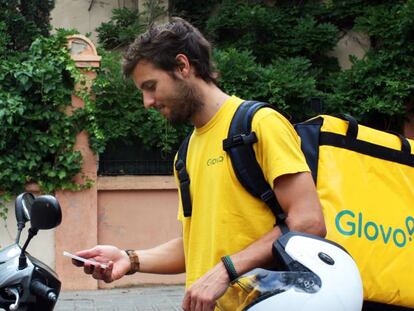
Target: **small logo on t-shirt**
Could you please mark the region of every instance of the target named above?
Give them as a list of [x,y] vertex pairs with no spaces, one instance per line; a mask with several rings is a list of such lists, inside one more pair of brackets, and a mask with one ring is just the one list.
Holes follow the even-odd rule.
[[207,160],[207,166],[212,166],[220,163],[223,162],[224,158],[223,156],[220,156],[216,158],[211,158]]

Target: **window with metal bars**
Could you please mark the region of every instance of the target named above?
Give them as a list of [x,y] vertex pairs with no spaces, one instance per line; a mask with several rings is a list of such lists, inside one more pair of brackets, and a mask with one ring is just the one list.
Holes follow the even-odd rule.
[[103,176],[137,175],[173,175],[173,162],[176,150],[170,153],[165,153],[158,149],[145,147],[140,144],[135,142],[118,140],[118,141],[110,142],[103,153],[99,155],[98,175]]

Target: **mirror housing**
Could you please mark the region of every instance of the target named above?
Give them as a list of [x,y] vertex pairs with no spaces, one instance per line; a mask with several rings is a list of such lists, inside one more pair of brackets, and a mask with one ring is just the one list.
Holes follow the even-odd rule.
[[31,213],[30,217],[31,225],[33,229],[51,229],[57,227],[61,223],[62,217],[61,209],[59,204],[56,198],[50,195],[41,195],[34,200],[31,209]]

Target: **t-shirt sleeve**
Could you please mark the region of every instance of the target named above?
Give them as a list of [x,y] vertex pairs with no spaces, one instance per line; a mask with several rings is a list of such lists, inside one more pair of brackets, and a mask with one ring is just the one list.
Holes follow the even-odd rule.
[[272,109],[268,108],[263,108],[257,112],[253,119],[252,126],[252,130],[256,132],[258,141],[254,146],[256,157],[264,173],[265,177],[269,184],[273,186],[273,183],[276,178],[283,175],[310,171],[300,147],[300,138],[291,123],[279,113]]

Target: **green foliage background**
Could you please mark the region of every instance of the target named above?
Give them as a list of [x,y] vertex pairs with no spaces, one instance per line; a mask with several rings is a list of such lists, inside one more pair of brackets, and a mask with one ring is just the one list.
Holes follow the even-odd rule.
[[161,0],[148,0],[143,2],[143,6],[145,9],[141,12],[126,8],[116,8],[112,10],[112,16],[110,21],[102,23],[96,30],[98,33],[98,40],[100,45],[104,48],[108,50],[123,48],[134,40],[136,36],[143,32],[159,18],[165,15],[166,11]]
[[49,24],[50,12],[54,7],[54,0],[39,0],[35,1],[31,0],[0,0],[0,20],[3,24],[3,30],[7,35],[8,38],[7,47],[9,51],[20,51],[27,50],[35,37],[41,35],[48,36],[50,26]]
[[83,185],[75,184],[72,179],[80,170],[82,163],[81,154],[73,149],[76,136],[82,129],[86,129],[93,135],[97,133],[94,127],[92,109],[79,109],[69,116],[64,112],[71,104],[71,98],[76,82],[80,85],[78,95],[88,99],[85,89],[85,80],[73,63],[66,48],[68,31],[61,31],[53,36],[49,36],[49,10],[54,6],[52,1],[6,1],[0,0],[0,14],[2,18],[0,24],[0,161],[0,183],[1,187],[0,204],[0,217],[6,218],[7,212],[4,204],[12,195],[23,191],[26,183],[36,182],[44,192],[51,192],[57,189],[70,189],[75,190],[89,186],[90,182],[85,179]]
[[[259,86],[255,83],[251,86],[242,79],[240,88],[247,98],[258,98],[273,103],[295,122],[303,120],[314,114],[308,103],[311,97],[320,97],[324,103],[324,113],[350,113],[365,123],[378,126],[378,118],[388,121],[382,128],[393,127],[398,130],[405,113],[405,105],[414,85],[413,20],[413,1],[301,1],[292,5],[292,1],[277,1],[275,6],[269,7],[258,1],[253,2],[226,0],[220,4],[215,13],[207,20],[205,30],[218,49],[226,52],[229,47],[233,63],[238,51],[241,58],[245,58],[246,50],[251,56],[249,61],[242,61],[240,71],[260,72],[255,82],[259,79]],[[362,60],[353,59],[353,68],[341,71],[335,59],[326,56],[344,34],[350,30],[362,32],[370,37],[372,47]],[[266,83],[272,85],[267,94],[263,92],[263,87]],[[226,73],[224,73],[222,85],[227,88]],[[220,69],[223,67],[221,57],[218,62]],[[243,62],[249,65],[243,66]]]

